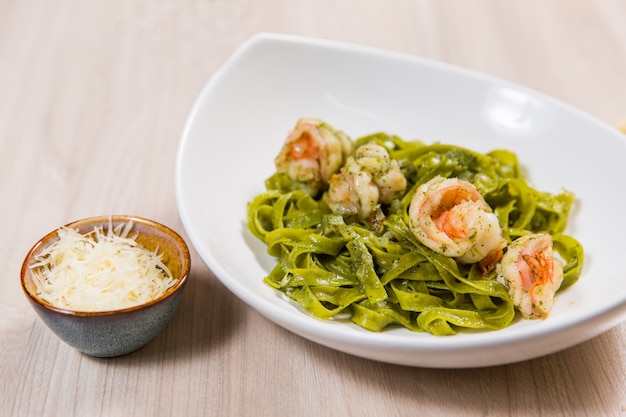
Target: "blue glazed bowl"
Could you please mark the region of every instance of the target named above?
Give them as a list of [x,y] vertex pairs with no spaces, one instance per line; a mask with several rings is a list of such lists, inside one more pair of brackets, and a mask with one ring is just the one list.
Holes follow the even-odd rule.
[[51,232],[39,240],[26,255],[21,268],[21,286],[28,300],[44,323],[62,340],[85,354],[96,357],[115,357],[130,353],[146,345],[162,330],[178,307],[186,284],[190,269],[190,255],[188,247],[180,235],[164,225],[141,217],[121,215],[95,217],[77,221],[64,226],[76,230],[80,233],[88,233],[96,227],[102,227],[106,233],[111,223],[114,228],[121,223],[133,222],[132,232],[137,234],[136,241],[146,249],[162,253],[162,260],[177,280],[176,284],[161,296],[143,304],[127,308],[107,311],[87,312],[78,312],[55,307],[38,296],[30,267],[39,252],[58,239],[57,230]]

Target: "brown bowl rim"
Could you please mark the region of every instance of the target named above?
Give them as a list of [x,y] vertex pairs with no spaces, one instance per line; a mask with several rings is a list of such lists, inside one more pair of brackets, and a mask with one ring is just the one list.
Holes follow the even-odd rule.
[[[20,283],[23,291],[30,299],[46,309],[62,314],[71,316],[96,317],[127,313],[143,309],[158,303],[174,294],[185,285],[189,275],[191,266],[190,252],[188,246],[180,234],[168,227],[156,221],[136,215],[118,215],[104,215],[84,218],[70,222],[53,230],[42,237],[33,245],[27,253],[22,263],[20,274]],[[117,222],[123,222],[132,221],[136,223],[141,223],[150,227],[158,229],[173,237],[176,242],[181,249],[183,256],[183,261],[181,275],[176,284],[163,294],[156,298],[144,303],[124,308],[111,310],[91,311],[78,311],[61,308],[53,305],[40,298],[37,294],[33,294],[27,287],[25,283],[25,276],[33,257],[40,248],[45,244],[52,241],[57,234],[58,230],[64,227],[71,228],[84,224],[106,224],[110,221]]]

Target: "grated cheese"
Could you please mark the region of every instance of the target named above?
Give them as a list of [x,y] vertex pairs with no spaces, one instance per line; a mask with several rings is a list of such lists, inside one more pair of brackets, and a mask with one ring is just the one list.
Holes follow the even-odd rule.
[[133,225],[130,221],[113,229],[110,223],[108,232],[104,233],[102,228],[96,228],[91,232],[84,235],[73,229],[61,228],[57,232],[59,239],[45,249],[35,258],[36,262],[31,267],[39,296],[46,301],[56,307],[77,311],[100,311],[121,309],[142,304],[158,297],[174,285],[177,281],[161,259],[162,255],[147,250],[136,242],[136,236],[128,237]]

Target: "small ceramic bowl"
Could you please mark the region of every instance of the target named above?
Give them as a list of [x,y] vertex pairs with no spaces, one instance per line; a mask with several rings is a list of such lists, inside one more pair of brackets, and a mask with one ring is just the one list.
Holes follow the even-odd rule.
[[135,351],[150,342],[165,326],[179,305],[190,269],[190,255],[188,247],[180,235],[162,224],[136,216],[114,215],[90,218],[77,221],[64,226],[76,230],[82,234],[90,232],[96,227],[102,227],[105,233],[111,223],[114,228],[122,223],[126,224],[132,220],[133,226],[131,234],[137,233],[136,242],[148,250],[153,251],[157,249],[162,256],[162,260],[177,280],[176,284],[159,297],[143,304],[127,308],[93,312],[77,312],[53,306],[38,296],[31,268],[37,254],[59,238],[56,229],[39,240],[26,255],[21,268],[21,285],[30,303],[44,323],[67,344],[86,354],[96,357],[115,357]]

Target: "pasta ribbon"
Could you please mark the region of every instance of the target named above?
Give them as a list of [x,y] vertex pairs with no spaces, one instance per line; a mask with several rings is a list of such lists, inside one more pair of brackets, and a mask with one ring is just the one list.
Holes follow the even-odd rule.
[[485,275],[477,264],[462,264],[451,258],[436,253],[418,241],[407,226],[408,205],[417,187],[436,176],[455,177],[471,182],[480,192],[496,214],[506,240],[510,241],[525,234],[543,232],[553,235],[555,252],[564,260],[564,279],[561,289],[572,285],[581,274],[584,255],[582,244],[564,233],[575,195],[568,191],[552,194],[538,191],[530,186],[514,153],[502,149],[482,154],[457,146],[441,144],[427,145],[419,141],[407,142],[394,135],[378,133],[355,140],[356,146],[374,141],[384,146],[398,163],[409,184],[405,195],[380,208],[383,216],[376,221],[347,219],[330,211],[321,194],[311,195],[306,189],[282,174],[276,173],[266,180],[266,190],[249,202],[247,224],[252,234],[266,244],[268,253],[277,259],[276,267],[263,279],[265,283],[283,293],[313,316],[326,320],[349,320],[368,330],[379,332],[390,326],[400,326],[416,332],[426,332],[436,335],[454,335],[461,329],[497,330],[509,326],[515,318],[515,309],[504,285],[496,281],[494,272]]

